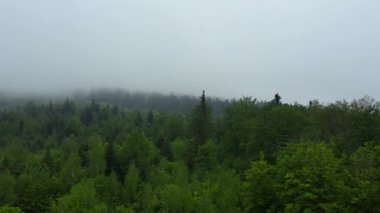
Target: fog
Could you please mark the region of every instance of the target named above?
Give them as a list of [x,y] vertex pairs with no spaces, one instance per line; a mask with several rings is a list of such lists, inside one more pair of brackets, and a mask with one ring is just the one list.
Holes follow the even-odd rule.
[[164,93],[188,94],[199,95],[204,88],[208,95],[226,98],[249,96],[267,100],[272,99],[274,93],[279,92],[285,102],[306,102],[312,99],[318,99],[323,102],[357,98],[368,95],[380,101],[380,86],[379,81],[380,69],[380,2],[376,0],[260,0],[159,0],[101,0],[68,0],[62,1],[40,0],[0,0],[0,90],[10,92],[58,94],[78,89],[89,90],[97,88],[122,88],[134,91],[156,91]]

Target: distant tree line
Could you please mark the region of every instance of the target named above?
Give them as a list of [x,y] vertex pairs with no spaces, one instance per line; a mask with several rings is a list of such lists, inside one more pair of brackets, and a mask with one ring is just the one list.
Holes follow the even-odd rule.
[[[173,94],[167,95],[159,93],[137,92],[131,92],[124,90],[120,90],[100,89],[98,90],[94,90],[89,93],[78,94],[76,97],[80,99],[84,99],[89,101],[94,100],[99,103],[105,103],[117,105],[129,108],[129,109],[150,110],[158,111],[163,112],[190,113],[194,107],[198,104],[198,98],[194,96],[186,95],[175,95]],[[219,98],[207,98],[208,104],[213,110],[213,114],[216,116],[221,116],[224,111],[224,107],[228,105],[231,102],[228,100],[223,100]]]

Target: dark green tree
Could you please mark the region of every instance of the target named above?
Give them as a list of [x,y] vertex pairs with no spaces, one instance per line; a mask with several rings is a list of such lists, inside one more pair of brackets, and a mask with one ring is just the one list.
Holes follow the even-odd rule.
[[255,138],[255,131],[259,123],[259,111],[256,105],[256,99],[252,99],[251,97],[244,97],[239,100],[231,104],[226,107],[225,114],[223,119],[224,131],[220,133],[223,135],[223,141],[222,145],[226,152],[226,153],[231,154],[234,159],[241,157],[246,158],[250,157],[251,158],[257,155],[262,147],[256,143]]
[[135,126],[139,128],[141,128],[143,124],[143,119],[141,115],[140,111],[136,111],[135,114]]
[[281,104],[281,101],[280,100],[282,99],[280,95],[278,94],[280,93],[276,93],[274,98],[272,102],[277,105]]
[[113,170],[115,170],[117,164],[116,163],[116,156],[113,142],[109,142],[107,147],[105,156],[106,160],[105,175],[108,176],[110,175]]
[[198,154],[198,150],[200,146],[206,143],[207,139],[211,139],[212,129],[212,110],[207,104],[206,100],[205,91],[203,91],[199,104],[195,107],[191,115],[190,122],[190,130],[192,134],[193,142],[189,147],[188,158],[188,165],[191,170],[195,164],[195,159]]
[[153,125],[154,119],[154,115],[152,111],[153,110],[149,110],[147,117],[147,121],[148,127],[151,127]]
[[205,91],[203,91],[201,98],[200,96],[200,101],[198,105],[193,111],[191,119],[191,130],[195,141],[195,145],[198,146],[203,144],[211,137],[212,123],[212,113],[211,108],[207,105],[206,100]]

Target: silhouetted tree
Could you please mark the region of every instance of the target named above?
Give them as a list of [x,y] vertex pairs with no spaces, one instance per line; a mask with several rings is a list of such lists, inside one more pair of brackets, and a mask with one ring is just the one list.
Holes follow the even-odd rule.
[[281,103],[280,99],[281,101],[281,96],[277,93],[276,92],[275,97],[273,101],[276,105],[281,104]]

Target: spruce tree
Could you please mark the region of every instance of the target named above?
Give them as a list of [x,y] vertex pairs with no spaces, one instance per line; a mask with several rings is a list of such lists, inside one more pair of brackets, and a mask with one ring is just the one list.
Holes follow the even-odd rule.
[[200,99],[200,103],[196,107],[193,112],[191,120],[191,129],[195,141],[195,145],[198,146],[203,144],[207,141],[206,140],[210,138],[212,126],[212,121],[211,108],[207,105],[206,101],[205,92],[204,90]]
[[189,148],[188,159],[188,165],[191,170],[194,165],[195,159],[198,153],[199,146],[204,145],[209,138],[210,140],[212,129],[212,113],[211,109],[206,102],[205,91],[203,91],[199,104],[196,106],[192,113],[190,123],[190,129],[193,137],[193,141]]

